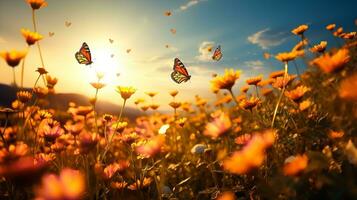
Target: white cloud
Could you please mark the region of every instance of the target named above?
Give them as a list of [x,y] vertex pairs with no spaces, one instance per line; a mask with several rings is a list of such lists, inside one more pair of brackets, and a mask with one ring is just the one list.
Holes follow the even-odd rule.
[[188,2],[180,6],[180,10],[182,11],[186,10],[191,7],[195,5],[196,5],[201,2],[205,1],[207,0],[189,0]]
[[211,41],[203,41],[199,46],[198,51],[199,55],[195,57],[200,61],[205,61],[203,62],[210,61],[212,59],[212,55],[213,53],[208,51],[209,46],[211,49],[212,47],[212,51],[214,50],[215,42]]
[[255,33],[249,36],[248,37],[247,39],[250,43],[255,44],[259,46],[263,49],[267,49],[271,47],[277,46],[281,44],[287,39],[284,32],[276,33],[272,32],[269,28],[262,30]]
[[258,60],[252,60],[250,61],[245,61],[244,64],[245,66],[255,70],[259,70],[263,68],[264,67],[264,63],[262,61]]

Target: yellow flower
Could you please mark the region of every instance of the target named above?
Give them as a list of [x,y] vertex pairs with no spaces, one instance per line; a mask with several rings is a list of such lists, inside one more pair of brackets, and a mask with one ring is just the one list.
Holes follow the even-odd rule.
[[48,5],[46,1],[44,0],[26,0],[26,2],[30,5],[33,10],[35,10],[39,9],[43,7],[46,7]]
[[47,86],[49,89],[53,89],[56,84],[57,84],[58,80],[57,78],[53,77],[49,76],[51,75],[46,75],[46,78]]
[[145,102],[145,99],[141,98],[139,98],[135,100],[134,104],[137,105],[141,103]]
[[325,54],[320,56],[321,57],[315,58],[312,62],[312,64],[318,66],[322,71],[326,73],[330,73],[338,70],[342,68],[350,59],[349,50],[347,49],[340,49],[334,54],[333,55],[329,54]]
[[150,107],[152,110],[157,110],[158,109],[160,105],[156,104],[151,104]]
[[177,109],[181,106],[181,103],[179,102],[170,102],[169,104],[172,108]]
[[335,29],[336,25],[337,24],[330,24],[326,26],[326,30],[327,30],[331,31]]
[[308,25],[302,24],[304,25],[301,25],[291,31],[293,34],[298,35],[303,35],[304,32],[309,28]]
[[136,89],[132,87],[118,86],[117,87],[117,91],[121,96],[124,100],[126,100],[130,98],[136,91]]
[[295,102],[299,102],[302,98],[306,92],[310,91],[310,88],[309,88],[305,86],[299,86],[293,90],[289,91],[285,91],[285,96],[286,96]]
[[224,89],[231,90],[231,89],[235,83],[235,82],[240,76],[241,72],[239,71],[234,71],[234,69],[226,69],[225,72],[226,73],[222,76],[218,76],[214,78],[211,82],[211,88]]
[[28,29],[21,29],[21,32],[26,41],[29,46],[34,44],[38,41],[44,38],[43,37],[43,36],[36,32],[33,32]]
[[103,88],[104,86],[105,88],[105,84],[97,82],[91,82],[93,83],[89,83],[96,89],[98,89],[98,90]]
[[36,87],[34,88],[33,89],[33,93],[36,94],[37,97],[41,99],[43,98],[48,94],[48,90],[46,88],[40,87]]
[[304,50],[297,50],[299,51],[284,52],[277,54],[275,58],[280,61],[283,62],[288,62],[295,59],[300,56],[303,56],[304,54]]
[[30,92],[26,91],[18,91],[20,92],[16,92],[18,93],[16,94],[19,101],[23,103],[26,103],[31,100],[32,96],[32,94]]
[[261,75],[259,76],[250,78],[246,80],[246,83],[249,85],[255,85],[255,86],[260,82],[262,81],[262,76]]
[[144,112],[148,110],[149,108],[149,106],[145,105],[140,107],[143,112],[144,110]]
[[305,100],[303,101],[299,104],[299,108],[302,112],[303,111],[309,108],[312,104],[313,103],[309,100]]
[[10,51],[0,52],[0,57],[1,57],[6,61],[8,65],[12,67],[16,67],[22,59],[26,56],[27,52],[28,51],[19,51],[14,50]]
[[260,99],[256,97],[253,96],[249,99],[242,99],[239,104],[240,106],[241,107],[246,110],[250,110],[250,111],[260,103]]
[[308,158],[305,154],[303,155],[299,155],[290,157],[286,160],[288,160],[284,166],[283,170],[284,174],[285,175],[289,176],[293,176],[296,175],[307,167],[308,163]]
[[169,93],[172,97],[175,97],[179,92],[176,90],[174,90]]
[[325,51],[327,44],[327,42],[325,41],[321,41],[320,43],[316,45],[311,48],[310,49],[311,52],[316,53],[323,53]]
[[146,92],[146,94],[152,98],[158,94],[157,92]]

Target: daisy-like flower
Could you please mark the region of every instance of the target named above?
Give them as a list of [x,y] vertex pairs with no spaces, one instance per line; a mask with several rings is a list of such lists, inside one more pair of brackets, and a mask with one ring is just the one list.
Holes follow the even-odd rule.
[[310,91],[310,88],[307,87],[302,85],[303,86],[299,86],[293,90],[289,91],[285,91],[285,96],[286,96],[296,103],[300,101],[306,92]]
[[256,97],[253,96],[249,99],[244,99],[240,101],[239,106],[244,109],[247,110],[253,111],[251,110],[256,107],[260,102],[260,99]]
[[37,72],[41,75],[47,74],[48,72],[44,69],[46,68],[37,68],[36,72]]
[[10,67],[16,67],[25,56],[26,56],[27,52],[28,51],[21,51],[14,50],[10,51],[0,52],[0,57],[2,57]]
[[337,24],[330,24],[326,26],[326,30],[333,31],[335,29],[336,25]]
[[146,92],[147,95],[152,98],[158,94],[157,92]]
[[145,99],[141,98],[139,98],[135,100],[134,103],[136,105],[140,104],[145,102]]
[[61,171],[59,176],[52,174],[45,175],[42,179],[42,183],[36,190],[36,199],[54,200],[55,199],[82,199],[85,191],[85,179],[83,174],[79,171],[67,168],[66,168]]
[[341,81],[339,88],[339,97],[343,99],[353,101],[357,101],[357,73],[348,77]]
[[60,125],[60,123],[52,119],[45,119],[43,120],[42,120],[39,126],[39,131],[38,129],[39,134],[43,136],[46,140],[46,141],[53,142],[55,141],[55,139],[62,135],[64,132]]
[[126,100],[130,98],[136,91],[136,89],[132,87],[118,86],[117,87],[117,91],[121,96],[124,100]]
[[101,89],[106,86],[105,84],[98,82],[91,82],[90,85],[91,83],[92,87],[98,90]]
[[179,102],[173,102],[175,101],[169,103],[169,105],[174,109],[178,109],[181,105],[181,103]]
[[227,158],[223,162],[223,166],[225,170],[231,173],[236,174],[244,174],[250,171],[251,169],[259,167],[263,163],[265,156],[265,150],[273,144],[275,140],[275,136],[276,132],[273,130],[267,130],[261,133],[254,133],[248,144],[244,146],[242,150],[234,152],[232,156]]
[[308,40],[306,39],[303,40],[298,43],[293,47],[292,51],[298,51],[303,50],[304,47],[308,44]]
[[249,89],[249,85],[245,85],[241,87],[240,90],[242,93],[247,93],[247,92]]
[[165,142],[165,136],[163,135],[158,135],[146,141],[142,144],[137,147],[136,150],[137,153],[142,155],[145,157],[152,157],[161,151],[161,149]]
[[33,32],[28,29],[21,29],[21,32],[26,41],[29,46],[30,46],[34,44],[38,41],[44,38],[43,37],[43,36],[36,32]]
[[174,90],[168,93],[173,97],[175,97],[179,92],[176,90]]
[[324,54],[319,57],[314,59],[312,62],[312,64],[318,66],[323,72],[328,73],[334,72],[344,67],[345,64],[349,62],[350,59],[349,50],[344,48],[342,49],[340,49],[335,53],[331,55],[332,54]]
[[145,112],[146,111],[150,108],[149,106],[145,105],[143,106],[141,106],[140,109]]
[[356,35],[356,32],[348,32],[350,33],[346,33],[341,37],[344,39],[354,39]]
[[310,51],[314,53],[323,53],[325,51],[327,44],[327,42],[325,41],[321,41],[320,43],[310,48]]
[[46,1],[44,0],[26,0],[26,2],[30,5],[33,10],[35,10],[39,9],[43,7],[46,7],[48,5]]
[[262,81],[262,75],[259,76],[250,78],[246,80],[246,83],[249,85],[253,85],[257,86],[258,83]]
[[112,124],[111,128],[115,131],[119,133],[122,133],[124,130],[128,125],[128,123],[126,122],[116,122]]
[[297,76],[295,75],[288,75],[284,78],[285,77],[277,77],[272,85],[273,87],[281,89],[285,87],[294,80]]
[[309,28],[308,25],[304,24],[302,25],[301,25],[297,27],[291,31],[293,34],[301,36],[299,35],[303,35],[304,32]]
[[16,97],[17,95],[17,99],[23,103],[26,103],[32,99],[32,93],[31,93],[27,91],[19,91],[18,93],[17,91]]
[[58,80],[56,77],[51,77],[50,75],[46,75],[47,88],[52,89],[53,89],[56,84],[57,84]]
[[234,69],[226,69],[225,72],[226,73],[222,76],[218,76],[214,78],[211,82],[211,88],[224,89],[231,90],[231,89],[235,83],[235,82],[240,76],[241,72],[239,71],[234,71]]
[[127,188],[125,187],[129,184],[128,183],[124,181],[122,182],[111,182],[111,184],[110,184],[112,188],[121,190],[122,189]]
[[34,89],[33,87],[33,92],[38,98],[42,99],[46,97],[48,93],[48,89],[41,87],[35,87]]
[[343,34],[343,27],[339,27],[334,33],[333,31],[333,35],[337,37],[338,37],[342,36],[340,35]]
[[267,96],[273,92],[274,91],[270,88],[262,88],[260,91],[260,92],[263,96]]
[[232,123],[231,120],[228,115],[221,111],[218,111],[213,118],[213,121],[209,122],[205,127],[204,135],[211,137],[213,139],[215,139],[227,132],[232,127]]
[[306,168],[308,164],[308,157],[304,154],[302,155],[292,156],[288,158],[285,160],[285,164],[283,168],[283,171],[284,175],[289,176],[293,176],[298,174]]
[[284,70],[279,70],[281,71],[275,71],[270,73],[269,78],[275,78],[284,76],[285,72]]
[[160,106],[161,105],[155,104],[151,104],[150,107],[152,110],[157,110]]
[[142,182],[139,180],[136,181],[136,183],[134,183],[128,186],[127,188],[131,190],[135,190],[142,189],[147,187],[152,183],[153,179],[149,177],[150,178],[145,177]]
[[299,50],[297,51],[283,52],[276,55],[275,58],[280,61],[285,63],[293,60],[300,56],[303,56],[304,54],[304,50]]
[[299,104],[299,108],[302,112],[303,111],[309,108],[312,104],[313,103],[309,100],[305,100],[300,103]]

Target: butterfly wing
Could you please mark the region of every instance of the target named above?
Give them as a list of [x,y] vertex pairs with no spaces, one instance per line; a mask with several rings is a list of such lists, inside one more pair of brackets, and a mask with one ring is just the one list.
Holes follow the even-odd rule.
[[88,65],[92,64],[91,55],[91,53],[88,45],[84,42],[82,45],[82,46],[79,51],[79,52],[76,53],[75,56],[78,62],[78,63]]
[[214,52],[213,56],[212,57],[213,60],[219,61],[222,57],[223,56],[221,51],[221,47],[219,45]]
[[190,76],[186,76],[176,71],[173,71],[171,74],[171,79],[177,83],[180,84],[180,83],[188,81],[190,78]]

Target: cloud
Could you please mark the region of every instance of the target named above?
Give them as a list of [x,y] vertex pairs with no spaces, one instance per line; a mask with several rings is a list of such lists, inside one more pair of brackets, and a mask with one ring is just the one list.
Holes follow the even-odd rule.
[[214,45],[215,47],[215,42],[211,41],[203,41],[199,46],[198,51],[199,55],[195,57],[197,58],[195,59],[198,59],[200,61],[206,62],[211,60],[212,58],[212,52],[209,52],[208,49],[210,46],[213,50]]
[[189,0],[188,2],[180,6],[180,10],[183,11],[184,11],[191,7],[196,5],[201,2],[208,1],[206,0]]
[[255,44],[259,46],[263,49],[268,49],[271,47],[277,46],[283,43],[287,38],[287,37],[286,33],[282,32],[275,33],[277,32],[272,31],[268,28],[263,30],[262,30],[255,33],[249,36],[248,37],[247,39],[250,43]]
[[255,70],[259,70],[263,68],[264,67],[264,63],[262,61],[258,60],[252,60],[250,61],[245,61],[244,64],[245,66]]

